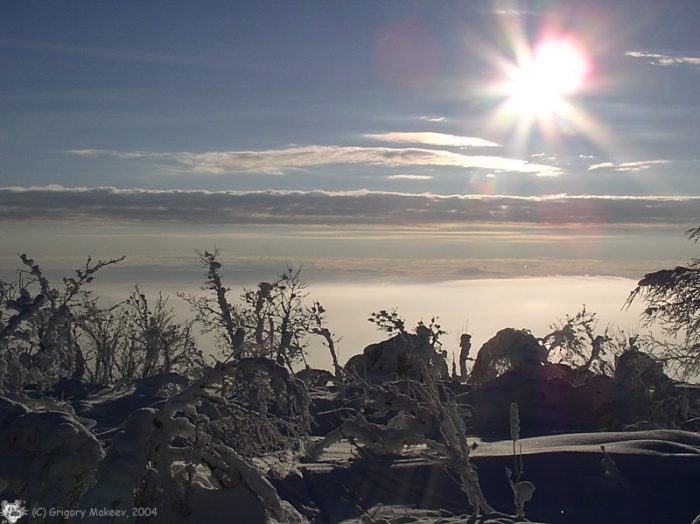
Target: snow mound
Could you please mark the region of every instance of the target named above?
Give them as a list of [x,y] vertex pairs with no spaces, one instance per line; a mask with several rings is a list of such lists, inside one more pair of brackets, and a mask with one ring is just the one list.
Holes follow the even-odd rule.
[[83,425],[66,413],[54,411],[32,412],[24,406],[0,396],[0,427],[4,428],[0,434],[0,480],[3,489],[9,489],[18,497],[31,501],[38,506],[71,508],[75,506],[82,493],[93,481],[95,469],[104,455],[100,442]]

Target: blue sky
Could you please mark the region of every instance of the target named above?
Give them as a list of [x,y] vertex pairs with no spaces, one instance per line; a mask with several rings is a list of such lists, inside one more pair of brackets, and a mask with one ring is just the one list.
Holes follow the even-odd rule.
[[[12,0],[0,3],[0,204],[0,219],[68,219],[90,216],[107,220],[257,221],[249,206],[260,207],[262,223],[407,223],[488,220],[511,220],[576,222],[583,207],[593,222],[694,222],[698,184],[700,117],[697,89],[700,82],[700,4],[693,2],[613,2],[385,1],[381,2],[271,1],[32,2]],[[565,39],[574,42],[586,62],[585,78],[574,91],[557,97],[557,104],[537,113],[513,102],[513,77],[544,42]],[[554,194],[558,199],[555,210],[533,215],[531,209],[550,205]]]

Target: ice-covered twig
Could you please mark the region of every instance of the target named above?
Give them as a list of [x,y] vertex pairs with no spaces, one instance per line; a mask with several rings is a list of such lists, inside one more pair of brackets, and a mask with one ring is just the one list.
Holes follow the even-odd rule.
[[601,448],[603,455],[601,462],[605,472],[605,476],[614,480],[618,485],[627,490],[631,489],[631,485],[629,481],[621,477],[619,470],[616,464],[605,448],[605,446],[601,444]]
[[522,445],[518,451],[516,447],[520,438],[520,423],[518,403],[511,403],[510,408],[510,433],[512,444],[515,473],[509,468],[506,468],[509,484],[513,492],[517,517],[524,517],[524,506],[532,497],[536,487],[531,482],[520,480],[524,471],[522,457]]

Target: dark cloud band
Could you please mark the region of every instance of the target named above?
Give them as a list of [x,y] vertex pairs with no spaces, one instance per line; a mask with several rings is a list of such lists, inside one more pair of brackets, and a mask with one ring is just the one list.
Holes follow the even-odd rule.
[[104,188],[66,188],[52,186],[35,188],[0,188],[0,221],[124,221],[227,224],[429,225],[435,224],[503,223],[510,222],[556,224],[697,224],[699,197],[660,197],[570,196],[524,197],[483,195],[445,195],[360,191],[338,192],[312,191],[271,191],[249,192],[170,191]]

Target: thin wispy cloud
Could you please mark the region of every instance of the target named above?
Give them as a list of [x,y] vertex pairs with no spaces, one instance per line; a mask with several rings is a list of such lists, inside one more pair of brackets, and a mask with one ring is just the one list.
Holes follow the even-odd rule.
[[588,171],[595,170],[605,169],[617,172],[638,172],[647,170],[657,165],[661,165],[670,163],[669,160],[658,159],[656,160],[651,160],[621,163],[605,162],[591,165],[588,167]]
[[345,225],[420,225],[485,223],[612,224],[696,224],[700,197],[659,197],[571,196],[522,197],[491,195],[444,195],[370,191],[366,190],[339,192],[315,191],[258,191],[254,192],[173,190],[169,191],[104,188],[67,188],[54,186],[39,188],[0,188],[0,221],[26,222],[47,221],[54,223],[62,221],[124,223],[134,222],[159,223]]
[[461,136],[432,132],[392,132],[380,134],[363,134],[365,138],[384,142],[420,144],[442,146],[450,146],[464,148],[487,147],[497,147],[499,144],[477,137]]
[[624,54],[626,55],[635,58],[647,59],[650,64],[657,66],[676,66],[683,65],[700,66],[700,57],[694,56],[676,56],[658,53],[654,53],[637,51],[629,51]]
[[424,115],[419,118],[419,120],[429,122],[435,123],[444,122],[448,119],[444,116],[432,116]]
[[427,175],[403,174],[397,174],[393,175],[387,176],[387,179],[392,180],[430,180],[434,178],[433,176]]
[[497,156],[469,155],[451,151],[410,147],[406,148],[328,146],[313,145],[306,146],[254,151],[221,151],[197,153],[187,152],[123,151],[93,149],[66,150],[66,154],[82,156],[110,156],[127,160],[134,159],[148,159],[172,165],[187,173],[218,175],[229,173],[245,173],[279,175],[316,166],[339,164],[355,164],[396,168],[410,166],[435,166],[469,168],[503,172],[526,173],[542,176],[557,176],[561,174],[560,168],[518,159]]

